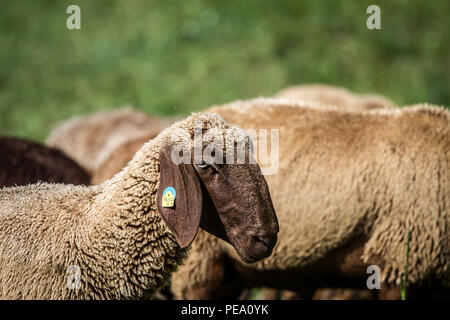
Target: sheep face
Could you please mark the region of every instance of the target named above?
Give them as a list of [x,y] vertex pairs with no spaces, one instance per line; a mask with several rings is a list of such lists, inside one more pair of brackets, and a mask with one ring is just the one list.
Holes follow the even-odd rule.
[[[241,128],[227,123],[218,114],[196,114],[172,127],[193,128],[192,130],[179,130],[169,129],[172,143],[160,150],[160,183],[157,200],[158,209],[171,230],[174,234],[179,245],[185,247],[191,243],[200,227],[220,238],[232,244],[244,262],[255,262],[270,255],[277,239],[278,224],[266,181],[259,166],[253,158],[250,138]],[[171,187],[176,194],[174,202],[166,201],[170,205],[164,205],[164,191]]]
[[194,166],[201,181],[203,192],[203,212],[200,226],[205,230],[232,244],[243,261],[249,263],[258,261],[270,255],[277,239],[278,227],[277,220],[270,196],[267,184],[258,165],[249,163],[243,164],[221,164],[223,165],[201,163]]

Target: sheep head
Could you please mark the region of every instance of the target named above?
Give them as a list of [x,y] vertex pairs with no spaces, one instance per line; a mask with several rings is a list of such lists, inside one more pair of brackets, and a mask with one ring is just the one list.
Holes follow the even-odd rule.
[[[255,262],[270,255],[277,239],[278,224],[267,184],[259,166],[253,158],[251,140],[243,130],[236,126],[226,123],[218,114],[195,114],[168,129],[167,134],[171,134],[170,144],[162,147],[160,153],[160,182],[157,199],[158,209],[182,248],[191,243],[200,227],[210,233],[232,244],[236,251],[244,262]],[[165,198],[170,190],[170,196],[169,201]]]

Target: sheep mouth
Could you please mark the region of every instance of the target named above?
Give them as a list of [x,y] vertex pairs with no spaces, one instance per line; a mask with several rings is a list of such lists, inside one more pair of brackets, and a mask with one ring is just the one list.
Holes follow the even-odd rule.
[[271,249],[269,254],[269,251],[267,254],[259,255],[243,254],[239,254],[239,251],[238,253],[241,259],[246,263],[254,263],[258,262],[267,257],[271,255],[272,251]]
[[264,252],[256,254],[250,255],[249,253],[248,257],[250,258],[250,260],[258,261],[268,257],[272,254],[273,248],[267,248]]
[[255,237],[251,237],[251,239],[244,242],[248,245],[243,245],[237,241],[231,241],[236,251],[240,257],[243,262],[247,263],[254,263],[268,257],[272,254],[273,250],[276,240],[272,240],[269,242],[255,241]]

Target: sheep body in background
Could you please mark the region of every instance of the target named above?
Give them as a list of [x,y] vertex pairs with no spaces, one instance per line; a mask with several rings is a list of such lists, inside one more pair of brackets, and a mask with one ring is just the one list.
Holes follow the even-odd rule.
[[103,182],[109,179],[127,165],[134,155],[142,146],[146,142],[154,138],[158,134],[151,131],[151,133],[133,138],[130,137],[129,140],[116,147],[115,149],[110,151],[108,157],[98,166],[97,170],[93,173],[92,180],[92,184],[98,184]]
[[396,105],[390,100],[384,96],[373,94],[367,94],[363,95],[354,93],[346,89],[329,85],[321,84],[306,84],[286,88],[278,92],[274,97],[279,98],[290,99],[300,101],[312,101],[331,106],[335,106],[341,109],[352,110],[368,110],[388,108],[392,108]]
[[[269,255],[276,240],[278,226],[266,183],[257,165],[231,165],[216,175],[210,166],[198,170],[193,164],[175,165],[171,159],[171,148],[180,144],[190,151],[195,127],[200,125],[200,131],[212,129],[214,133],[221,132],[237,141],[249,141],[247,135],[238,127],[226,124],[220,116],[213,114],[196,114],[171,126],[141,148],[125,169],[101,185],[88,187],[53,184],[38,184],[0,190],[0,297],[7,299],[121,299],[149,297],[169,280],[170,275],[185,258],[190,243],[197,233],[199,226],[233,244],[244,261],[256,261]],[[162,193],[167,186],[175,187],[177,194],[176,206],[172,208],[166,208],[161,205]],[[230,197],[240,202],[238,208]],[[208,208],[207,214],[201,214],[204,207]],[[215,141],[210,137],[204,143]],[[222,192],[225,187],[228,193]]]
[[200,233],[192,245],[192,251],[187,263],[172,278],[172,290],[178,298],[212,298],[237,296],[244,285],[307,291],[322,287],[348,287],[365,288],[368,275],[365,268],[374,263],[382,268],[382,288],[397,287],[404,271],[407,233],[411,229],[409,265],[409,284],[418,284],[423,280],[435,278],[448,279],[450,255],[449,230],[450,218],[450,133],[449,112],[442,108],[421,105],[389,110],[359,111],[343,111],[336,108],[315,106],[289,100],[255,99],[212,108],[207,111],[219,113],[228,121],[246,128],[280,128],[280,157],[278,174],[266,176],[280,225],[279,240],[271,256],[258,263],[251,265],[238,262],[228,246],[204,232]]
[[[279,91],[274,97],[281,98],[290,99],[298,101],[311,101],[318,102],[322,104],[337,107],[338,109],[345,110],[361,111],[388,108],[394,108],[395,104],[386,97],[376,94],[356,94],[344,88],[323,84],[304,84],[302,85],[292,86]],[[314,299],[348,299],[348,297],[358,297],[366,299],[372,297],[365,292],[349,289],[324,289],[317,290],[314,294]],[[268,289],[264,292],[264,296],[268,298],[280,297],[292,299],[296,296],[293,292],[280,293],[275,290]]]
[[[147,115],[145,113],[129,107],[114,110],[98,112],[90,115],[79,116],[63,122],[54,128],[47,138],[47,144],[58,148],[64,151],[94,175],[93,182],[97,183],[107,177],[109,169],[105,167],[108,162],[111,169],[126,164],[118,159],[116,165],[111,164],[115,161],[111,154],[120,147],[126,152],[126,146],[122,146],[133,140],[138,140],[144,137],[152,138],[163,129],[172,123],[176,119],[169,119]],[[394,103],[380,95],[361,95],[353,93],[347,89],[321,84],[305,84],[284,89],[277,93],[274,97],[303,101],[312,101],[348,110],[368,110],[380,108],[390,108],[395,107]]]
[[90,182],[90,175],[74,161],[57,149],[46,147],[38,143],[23,139],[10,137],[0,137],[0,186],[5,187],[35,183],[39,181],[54,183],[62,183],[78,185],[88,185]]
[[62,123],[55,127],[47,138],[46,143],[49,146],[58,148],[74,159],[92,174],[104,160],[108,158],[110,152],[123,143],[134,137],[143,133],[147,134],[150,131],[155,132],[155,135],[174,121],[167,121],[161,118],[151,117],[142,112],[129,107],[110,111],[103,111],[87,116],[78,116]]

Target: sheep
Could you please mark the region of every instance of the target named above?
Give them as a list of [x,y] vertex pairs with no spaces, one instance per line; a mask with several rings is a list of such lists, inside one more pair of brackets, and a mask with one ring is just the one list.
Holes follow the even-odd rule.
[[[294,255],[285,259],[300,262],[299,273],[304,272],[307,279],[315,269],[321,270],[320,263],[335,259],[348,260],[347,268],[354,268],[353,263],[359,267],[359,273],[357,277],[343,267],[339,268],[335,266],[334,274],[328,277],[324,284],[314,282],[299,284],[291,289],[301,289],[302,293],[312,296],[315,288],[330,283],[334,277],[342,279],[342,272],[346,277],[356,278],[332,285],[347,285],[350,280],[352,286],[360,287],[365,284],[365,269],[378,253],[371,253],[370,260],[365,252],[365,260],[361,261],[360,257],[367,249],[371,243],[373,248],[375,239],[382,230],[373,227],[374,222],[369,219],[372,224],[364,225],[364,219],[368,219],[371,213],[373,221],[374,212],[383,212],[386,216],[391,209],[397,212],[402,208],[387,209],[382,207],[394,200],[385,198],[382,188],[367,192],[367,196],[362,191],[371,187],[369,182],[359,181],[355,178],[336,174],[332,176],[337,184],[337,179],[341,177],[350,183],[355,179],[355,187],[357,192],[346,194],[334,185],[323,185],[325,170],[320,170],[332,165],[335,157],[332,152],[340,151],[335,162],[342,167],[339,161],[348,162],[347,166],[353,161],[359,166],[359,170],[369,170],[371,165],[369,156],[365,159],[360,156],[356,157],[353,152],[345,155],[344,151],[361,148],[365,153],[371,145],[381,145],[381,150],[387,153],[388,159],[398,163],[400,159],[396,158],[395,143],[403,148],[402,136],[391,133],[394,137],[384,134],[380,136],[380,141],[372,135],[385,127],[394,126],[398,122],[402,123],[401,129],[406,132],[410,131],[424,140],[430,139],[434,133],[442,142],[434,153],[442,152],[443,168],[448,157],[448,127],[448,112],[435,107],[421,106],[410,107],[403,110],[383,110],[367,112],[359,111],[346,111],[339,107],[327,107],[316,104],[297,102],[280,99],[261,99],[234,103],[228,106],[214,107],[206,111],[218,112],[229,121],[245,128],[281,128],[282,139],[285,147],[280,153],[284,161],[280,163],[280,170],[277,175],[266,177],[272,194],[272,198],[277,208],[277,215],[282,217],[281,230],[281,238],[296,238],[298,232],[294,227],[299,219],[300,212],[307,217],[313,215],[315,206],[321,209],[318,211],[343,213],[347,210],[346,206],[337,206],[332,199],[342,197],[350,204],[357,200],[362,202],[349,211],[359,213],[363,212],[367,217],[360,218],[358,227],[353,230],[357,235],[368,238],[361,240],[351,234],[346,238],[342,237],[342,243],[324,246],[319,242],[315,243],[315,249],[317,253],[312,252],[310,256],[298,257]],[[254,282],[252,276],[244,281],[235,267],[230,268],[230,256],[225,249],[221,249],[221,241],[204,235],[200,231],[200,236],[194,241],[193,248],[199,255],[196,261],[193,254],[191,270],[188,266],[181,268],[180,272],[175,274],[173,289],[179,298],[207,298],[230,297],[231,293],[237,296],[244,283],[253,284],[278,286],[283,288],[282,281],[278,282],[283,273],[283,266],[277,267],[281,274],[273,277],[273,282]],[[380,292],[381,297],[391,294],[386,288],[397,285],[402,274],[401,270],[403,255],[383,255],[398,268],[390,271],[386,266],[384,273],[385,284]],[[330,137],[335,132],[336,136],[331,143],[322,142],[331,149],[324,148],[320,151],[325,155],[329,154],[329,163],[319,157],[316,165],[313,157],[318,155],[310,152],[306,153],[309,158],[302,163],[302,151],[315,143],[314,140],[322,137]],[[289,172],[298,167],[302,168],[310,166],[318,170],[318,177],[314,177],[313,173],[309,173],[302,179],[309,183],[299,186],[295,178],[290,178]],[[312,193],[315,200],[313,204],[307,202],[303,205],[298,205],[294,199],[286,200],[285,190],[298,190],[299,196]],[[111,163],[116,156],[121,156],[122,163],[112,170],[109,174],[111,175],[127,162],[126,151],[120,148],[115,152],[111,153]],[[415,171],[420,170],[420,163],[409,164],[406,170],[411,169],[411,176],[416,175]],[[419,154],[425,157],[426,150],[433,150],[434,142],[430,141]],[[140,146],[139,139],[129,141],[132,150]],[[401,189],[396,191],[396,200],[402,205],[401,192],[406,190]],[[379,167],[384,163],[379,158],[374,170],[390,170]],[[427,277],[425,271],[412,280],[415,284],[419,279]],[[396,243],[397,250],[405,249],[403,238],[401,243]],[[287,245],[281,249],[277,246],[275,252],[279,254],[281,250],[290,252]],[[442,181],[442,190],[448,187],[448,178]],[[369,178],[363,176],[363,180],[376,180],[368,171]],[[366,139],[372,142],[363,147],[361,140]],[[370,298],[368,292],[362,292],[359,297]],[[287,231],[283,229],[283,224],[292,227]],[[411,129],[401,122],[411,122]],[[361,200],[351,198],[360,193]],[[363,137],[357,138],[356,133],[364,133]],[[427,178],[424,173],[424,180],[428,182],[433,176]],[[418,239],[425,238],[429,235],[418,235]],[[341,150],[335,148],[341,145],[347,149]],[[234,274],[237,279],[230,279],[230,274]],[[416,259],[417,265],[413,267],[417,269],[420,257]],[[432,127],[433,121],[439,125],[435,128]],[[357,211],[365,205],[371,207]],[[383,261],[375,261],[382,265],[387,263]],[[356,145],[352,145],[352,139],[356,139]],[[421,132],[429,129],[431,134]],[[393,293],[398,294],[398,289],[394,288]],[[355,245],[358,241],[362,243],[359,247]],[[231,258],[231,265],[237,263]],[[406,181],[400,181],[403,185],[407,185]],[[364,129],[365,123],[371,126]],[[398,177],[399,180],[406,179],[406,177]],[[321,203],[321,197],[327,201]],[[444,217],[448,219],[448,211]],[[306,137],[300,140],[298,136]],[[132,157],[133,151],[127,157]],[[294,215],[293,210],[299,210]],[[406,223],[398,217],[401,223]],[[366,228],[366,233],[360,230]],[[379,124],[387,120],[386,124]],[[328,210],[322,207],[329,206]],[[309,230],[305,227],[300,230]],[[309,239],[299,238],[305,241]],[[416,249],[420,245],[416,243]],[[446,177],[445,173],[440,176]],[[410,173],[404,172],[406,176]],[[394,138],[398,139],[390,142]],[[318,296],[317,291],[314,296]]]
[[[292,107],[298,108],[299,106],[303,108],[302,103],[294,103],[291,101],[281,100],[277,103],[280,104],[287,104],[292,105]],[[375,113],[375,115],[367,116],[369,115],[364,115],[364,116],[360,122],[361,124],[365,122],[366,118],[367,119],[371,120],[372,118],[381,117]],[[387,113],[385,116],[389,117],[390,113],[388,112],[392,112],[392,113],[391,117],[397,115],[396,111],[386,111]],[[248,121],[248,117],[250,117],[250,115],[245,116],[242,121]],[[339,115],[340,111],[338,110],[329,110],[329,112],[337,112]],[[342,109],[342,107],[335,108],[331,107],[327,107],[327,109]],[[261,117],[267,117],[267,115],[264,115],[261,111]],[[269,186],[273,185],[272,184],[270,178],[269,181]],[[238,125],[240,123],[244,126],[246,125],[241,123],[242,122],[237,121]],[[215,112],[221,113],[220,108]],[[318,109],[320,109],[321,108],[317,105],[314,106]],[[275,197],[275,202],[281,201],[276,198]],[[392,280],[391,283],[386,282],[388,285],[392,285]],[[113,153],[112,153],[110,158],[114,158]],[[239,114],[238,110],[233,111]],[[383,111],[380,111],[380,114],[383,115]],[[398,276],[396,281],[393,282],[398,282]],[[251,108],[249,112],[253,112]],[[356,109],[352,109],[353,111],[357,111]],[[280,214],[284,214],[283,210]],[[328,124],[333,126],[333,123]],[[291,123],[290,125],[295,125],[295,123],[293,124]],[[296,217],[292,219],[295,221]],[[426,109],[428,108],[426,107],[422,107]],[[354,118],[357,115],[353,115]],[[403,111],[401,112],[405,112],[407,111]],[[417,111],[419,114],[421,113]],[[442,112],[444,111],[440,111],[438,112]],[[420,110],[420,107],[416,107],[419,108]],[[124,162],[126,162],[125,159]],[[240,108],[235,108],[238,109]],[[228,113],[230,112],[229,110]]]
[[[369,110],[395,107],[394,103],[385,97],[373,94],[369,95],[362,95],[353,93],[346,89],[329,85],[321,84],[305,84],[286,88],[278,92],[274,97],[290,99],[301,101],[312,101],[336,107],[340,109],[353,110]],[[356,290],[347,289],[343,290],[324,289],[319,289],[313,296],[319,299],[323,297],[329,299],[332,297],[339,299],[358,296],[366,298],[367,294],[364,292],[356,292]],[[282,294],[284,293],[274,293],[273,290],[268,289],[265,295],[270,297],[279,296],[283,296],[293,297],[292,293]],[[333,290],[336,293],[333,297]]]
[[88,185],[90,182],[90,175],[75,162],[64,154],[59,150],[53,148],[49,148],[35,142],[23,139],[11,137],[0,137],[0,187],[5,187],[30,184],[42,181],[53,183],[62,183],[78,185]]
[[88,172],[92,173],[96,171],[99,164],[103,162],[109,156],[109,152],[130,138],[137,136],[143,133],[147,134],[151,131],[155,132],[154,136],[174,121],[161,118],[151,117],[141,112],[130,107],[126,107],[111,111],[105,111],[86,116],[79,116],[64,122],[54,128],[46,139],[46,144],[51,147],[55,147],[60,149],[83,166]]
[[[362,95],[353,93],[346,89],[329,85],[321,84],[304,84],[306,85],[291,86],[280,91],[273,97],[304,101],[312,101],[336,107],[340,109],[353,110],[369,110],[395,107],[394,103],[385,97],[373,94],[369,95]],[[314,297],[320,299],[324,297],[328,299],[332,297],[339,299],[358,296],[367,298],[366,292],[359,292],[349,289],[336,290],[330,289],[320,289],[314,293]],[[265,295],[269,297],[286,296],[290,298],[294,297],[291,291],[285,294],[268,289]],[[336,294],[333,296],[333,291]]]
[[[362,95],[353,93],[346,89],[329,85],[321,84],[304,84],[306,85],[291,86],[280,91],[273,97],[291,99],[301,101],[312,101],[336,107],[340,109],[353,110],[370,110],[384,108],[394,108],[394,103],[385,97],[378,95]],[[351,292],[351,289],[342,290],[324,289],[319,289],[313,296],[318,298],[325,297],[328,299],[332,297],[339,299],[345,298],[351,296],[357,296],[358,292]],[[277,293],[269,288],[265,294],[267,297],[287,296],[292,299],[293,294],[288,292],[287,294]],[[362,293],[360,297],[366,297],[366,293]],[[332,293],[334,291],[337,293],[334,297]]]
[[[237,126],[226,123],[219,115],[211,113],[197,113],[165,129],[154,139],[144,144],[127,166],[110,180],[95,186],[80,186],[40,183],[26,186],[0,189],[0,299],[128,299],[149,297],[169,280],[170,274],[185,260],[199,227],[232,244],[243,261],[256,262],[270,254],[277,238],[278,224],[266,182],[258,165],[251,161],[251,141],[247,134]],[[221,157],[233,156],[235,145],[243,146],[247,157],[243,164],[220,164]],[[181,150],[183,162],[178,165]],[[222,138],[229,142],[225,145],[221,144]],[[203,153],[199,157],[196,148]],[[195,157],[190,157],[193,148]]]
[[[329,85],[319,84],[305,84],[286,88],[278,92],[275,96],[277,98],[291,99],[300,101],[304,100],[317,102],[322,104],[336,107],[340,109],[355,110],[369,110],[395,107],[394,103],[385,97],[373,94],[369,95],[361,95],[353,93],[346,89]],[[126,138],[121,140],[122,145],[115,145],[111,148],[108,148],[108,157],[103,157],[93,174],[92,183],[97,184],[107,179],[124,167],[134,154],[146,140],[153,138],[162,127],[158,126],[146,134],[142,135],[140,131],[135,134],[136,130],[132,127],[132,123],[128,122],[131,133],[127,131]],[[151,117],[152,121],[156,121],[156,117]],[[96,118],[97,114],[90,117]],[[89,118],[84,117],[85,121]]]
[[380,95],[371,94],[369,95],[362,95],[353,93],[346,89],[329,85],[319,84],[307,84],[305,85],[301,85],[289,87],[282,90],[275,94],[274,98],[281,98],[302,101],[314,101],[319,103],[349,110],[368,110],[388,108],[394,108],[395,104],[387,98]]
[[393,293],[398,299],[398,286],[404,273],[407,232],[411,230],[409,265],[410,290],[427,288],[426,281],[448,283],[450,256],[449,236],[450,214],[450,124],[450,113],[445,109],[424,104],[397,109],[384,109],[369,111],[349,111],[280,99],[254,99],[206,109],[220,114],[229,122],[246,129],[253,128],[280,129],[279,172],[266,178],[280,225],[278,240],[271,256],[253,265],[240,262],[227,244],[200,231],[193,243],[188,261],[172,276],[172,291],[178,299],[184,298],[197,299],[237,297],[244,286],[261,286],[313,293],[317,287],[350,287],[366,289],[368,265],[378,265],[381,269],[382,290],[378,293],[382,299]]

